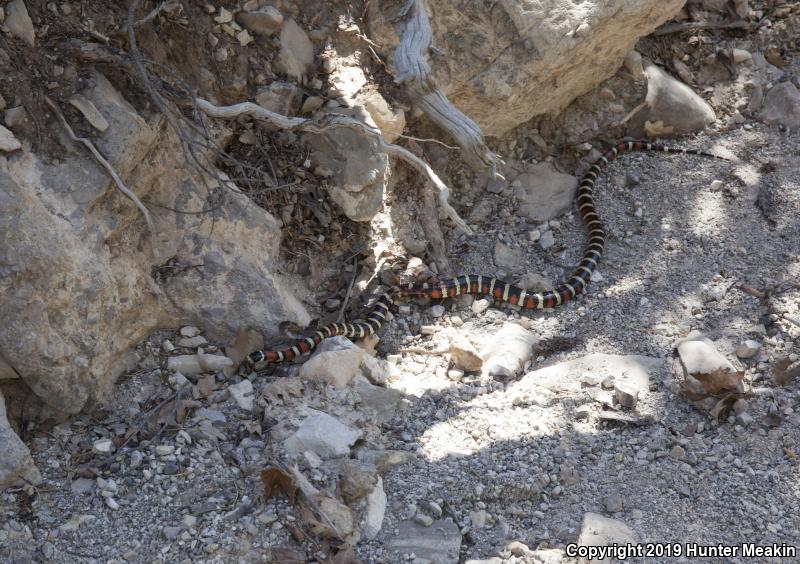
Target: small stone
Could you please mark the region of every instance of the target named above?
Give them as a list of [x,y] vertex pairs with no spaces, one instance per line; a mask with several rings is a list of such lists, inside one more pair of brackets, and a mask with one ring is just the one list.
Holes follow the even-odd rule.
[[432,335],[436,333],[436,326],[434,325],[424,325],[420,326],[420,334],[423,335]]
[[414,517],[414,522],[424,527],[430,527],[433,523],[433,518],[427,515],[421,513],[417,513]]
[[614,388],[615,381],[614,377],[609,375],[604,378],[601,382],[601,387],[604,389],[610,389]]
[[324,102],[323,98],[319,96],[309,96],[303,103],[299,113],[304,114],[310,114],[321,108]]
[[474,313],[479,314],[483,313],[488,309],[490,305],[490,301],[485,298],[481,298],[483,299],[476,300],[472,303],[471,308]]
[[200,334],[200,330],[194,326],[185,326],[180,329],[181,336],[191,338],[196,336]]
[[143,460],[143,456],[141,452],[137,451],[133,451],[130,456],[129,467],[130,469],[134,469],[140,466]]
[[683,460],[686,456],[686,452],[684,448],[679,445],[675,445],[669,452],[669,456],[674,459],[679,460]]
[[216,23],[222,24],[231,22],[233,19],[233,14],[228,10],[223,7],[220,7],[218,15],[213,18]]
[[742,413],[747,411],[748,405],[747,400],[743,399],[744,398],[739,398],[734,402],[732,407],[735,413]]
[[639,391],[637,387],[627,382],[619,382],[614,385],[615,398],[621,407],[631,410],[635,409],[638,399]]
[[155,447],[155,452],[157,456],[162,457],[169,456],[175,452],[175,446],[171,445],[159,445]]
[[737,419],[739,420],[742,425],[747,426],[751,424],[754,420],[752,416],[750,414],[745,411],[746,412],[742,412],[737,415]]
[[165,352],[170,353],[174,351],[175,350],[175,346],[174,345],[169,339],[165,339],[162,343],[162,348]]
[[439,318],[443,316],[446,311],[444,307],[445,306],[439,305],[438,304],[433,306],[429,309],[429,312],[433,318]]
[[84,478],[79,478],[70,484],[71,491],[76,494],[80,495],[89,493],[95,490],[96,482],[90,479]]
[[436,519],[442,518],[443,511],[441,507],[438,503],[432,501],[428,503],[428,508]]
[[183,528],[179,526],[165,526],[162,530],[164,535],[167,540],[176,540],[179,534],[182,532]]
[[552,247],[555,243],[555,239],[552,231],[547,229],[541,236],[539,243],[541,248],[545,250]]
[[713,192],[718,192],[723,189],[724,185],[724,182],[720,180],[715,180],[711,182],[710,187],[710,191]]
[[536,242],[541,238],[541,234],[540,230],[536,229],[529,232],[528,237],[531,242]]
[[314,62],[314,48],[306,32],[291,18],[284,21],[280,36],[280,51],[276,63],[276,68],[293,79],[298,80],[305,75],[309,66]]
[[254,11],[239,12],[236,16],[236,21],[246,29],[256,34],[268,36],[277,32],[281,29],[284,19],[281,13],[275,7],[267,5],[260,8]]
[[254,403],[254,391],[252,383],[250,380],[245,379],[239,383],[228,387],[229,392],[239,407],[247,411],[252,411]]
[[93,443],[93,451],[97,454],[109,454],[114,452],[115,448],[113,443],[111,439],[104,438],[97,440]]
[[21,148],[21,144],[10,130],[1,125],[0,126],[0,151],[7,152],[15,151]]
[[795,128],[800,127],[800,92],[795,85],[790,82],[781,82],[771,88],[767,93],[764,99],[763,107],[760,113],[760,119],[766,123],[775,124],[780,124],[786,127]]
[[464,375],[464,371],[460,369],[450,369],[452,370],[448,370],[447,374],[448,378],[456,382],[460,382]]
[[111,497],[105,497],[105,502],[106,504],[110,509],[115,511],[119,509],[120,506],[119,506],[118,502]]
[[736,352],[737,356],[741,359],[749,359],[754,357],[758,352],[761,348],[761,344],[757,341],[753,340],[745,340],[737,347]]
[[194,528],[198,521],[197,517],[193,515],[188,514],[183,517],[181,522],[185,527],[190,528]]
[[300,379],[318,381],[327,383],[338,389],[344,388],[357,374],[365,351],[357,346],[345,337],[337,336],[325,340],[301,367],[299,373]]
[[178,342],[178,346],[184,348],[196,349],[196,348],[205,346],[207,344],[207,340],[203,336],[199,335],[189,338],[181,338]]
[[610,513],[617,513],[623,511],[623,499],[621,495],[617,492],[613,492],[605,498],[605,504],[606,510]]
[[732,48],[732,55],[734,63],[739,64],[746,62],[752,59],[752,54],[748,51],[744,49],[736,48]]
[[349,455],[351,445],[361,436],[360,432],[342,423],[337,419],[323,412],[309,409],[309,415],[301,424],[297,431],[284,442],[284,447],[290,455],[300,454],[308,450],[312,451],[324,459]]

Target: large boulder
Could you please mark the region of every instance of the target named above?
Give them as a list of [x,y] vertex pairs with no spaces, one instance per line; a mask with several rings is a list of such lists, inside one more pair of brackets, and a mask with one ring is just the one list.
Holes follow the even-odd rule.
[[[498,136],[538,115],[558,113],[577,97],[589,91],[615,73],[638,39],[678,13],[685,0],[588,0],[581,2],[566,2],[562,0],[475,2],[463,0],[439,0],[427,3],[433,34],[433,44],[441,55],[432,58],[431,65],[438,86],[460,110],[477,122],[486,134]],[[371,33],[390,57],[397,44],[397,34],[386,18],[393,2],[374,2],[370,14]]]
[[305,325],[310,318],[273,267],[280,239],[279,222],[231,186],[223,187],[215,177],[202,180],[186,165],[181,147],[168,128],[142,118],[105,78],[96,73],[84,94],[109,122],[109,129],[94,141],[128,185],[149,206],[157,231],[153,240],[141,213],[132,202],[120,194],[108,176],[83,148],[66,143],[62,161],[45,161],[24,150],[0,161],[0,306],[0,355],[44,403],[61,412],[73,413],[108,394],[117,376],[130,365],[132,348],[153,330],[188,323],[202,327],[206,336],[228,340],[242,324],[270,333],[286,318]]

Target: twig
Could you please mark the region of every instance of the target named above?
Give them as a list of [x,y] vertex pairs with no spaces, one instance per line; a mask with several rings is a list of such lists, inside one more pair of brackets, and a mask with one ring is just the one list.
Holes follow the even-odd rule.
[[134,23],[134,26],[139,26],[144,24],[155,18],[159,13],[167,8],[175,5],[175,2],[172,0],[165,0],[144,17]]
[[743,29],[751,32],[757,26],[749,22],[742,20],[731,22],[696,22],[668,23],[656,29],[652,34],[654,36],[660,36],[689,30],[718,29]]
[[118,189],[127,197],[134,202],[143,215],[150,231],[153,252],[156,257],[160,256],[155,238],[156,232],[154,224],[148,210],[137,196],[127,188],[112,166],[100,153],[89,139],[76,136],[71,127],[58,107],[49,97],[45,96],[45,101],[55,113],[71,139],[75,142],[79,142],[88,148],[97,161],[105,168],[114,181]]
[[398,134],[398,136],[405,139],[412,140],[418,142],[429,142],[438,144],[448,149],[453,150],[459,150],[459,147],[452,146],[445,143],[437,139],[429,138],[419,138],[402,134]]
[[431,182],[438,191],[439,205],[447,216],[466,233],[471,235],[472,231],[449,203],[449,189],[427,163],[403,147],[385,142],[377,129],[355,119],[347,116],[329,114],[318,120],[295,117],[288,117],[268,110],[254,103],[245,102],[227,106],[217,106],[199,97],[196,101],[198,109],[213,118],[232,119],[246,115],[258,120],[270,123],[282,129],[294,129],[320,134],[331,128],[342,127],[355,129],[368,136],[374,138],[383,151],[408,163]]
[[358,275],[358,258],[354,256],[353,263],[353,275],[351,279],[350,283],[337,318],[337,323],[342,322],[344,312],[347,306],[351,296],[354,285]]

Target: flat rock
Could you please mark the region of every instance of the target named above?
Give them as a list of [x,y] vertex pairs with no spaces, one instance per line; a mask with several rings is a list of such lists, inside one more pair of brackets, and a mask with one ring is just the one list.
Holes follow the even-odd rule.
[[484,361],[482,370],[491,375],[496,375],[506,377],[512,377],[521,371],[525,363],[532,355],[534,346],[537,342],[536,337],[531,332],[519,325],[514,323],[503,326],[496,334],[491,337],[480,353]]
[[647,82],[646,108],[635,115],[631,120],[631,127],[635,134],[641,136],[645,134],[645,122],[663,122],[662,136],[676,136],[701,130],[715,121],[716,117],[712,108],[697,94],[690,87],[674,78],[654,64],[648,63],[645,67],[645,74]]
[[475,372],[481,370],[483,363],[483,359],[475,346],[465,337],[457,333],[450,334],[450,344],[449,351],[453,362],[456,367],[462,371],[467,372]]
[[695,330],[686,338],[679,341],[676,346],[683,367],[687,375],[704,374],[710,374],[718,371],[727,372],[736,372],[736,368],[717,350],[713,342]]
[[361,366],[361,372],[371,383],[380,386],[384,386],[395,372],[396,366],[383,359],[375,357],[367,353],[362,357]]
[[548,290],[553,287],[552,281],[537,273],[526,273],[519,278],[516,285],[526,290],[533,292],[543,292]]
[[[578,546],[607,546],[615,544],[624,545],[628,543],[636,543],[636,536],[630,527],[622,521],[612,519],[596,513],[587,512],[584,517],[578,541]],[[589,560],[581,557],[577,562],[584,564],[611,563],[611,558]]]
[[406,123],[405,112],[401,109],[393,109],[381,94],[375,91],[372,91],[364,93],[360,92],[355,96],[355,103],[362,105],[369,115],[377,128],[381,130],[381,135],[387,143],[393,143],[403,133]]
[[255,97],[256,103],[262,107],[273,112],[290,117],[296,115],[300,108],[302,96],[302,92],[296,85],[286,82],[281,82],[277,81],[271,83],[258,91]]
[[168,369],[176,371],[186,375],[196,375],[207,372],[213,373],[217,371],[233,365],[233,361],[229,358],[221,355],[203,354],[195,354],[193,355],[182,355],[172,356],[168,358],[167,365]]
[[749,359],[754,357],[758,352],[761,348],[761,343],[754,340],[749,339],[744,341],[737,347],[736,352],[737,356],[742,359]]
[[516,198],[520,201],[519,212],[529,220],[539,222],[546,221],[562,214],[569,209],[576,194],[578,181],[574,176],[557,171],[551,163],[543,162],[527,168],[527,172],[517,177],[512,183]]
[[254,392],[252,382],[246,379],[236,384],[232,385],[228,387],[228,390],[234,400],[240,408],[248,411],[252,411],[254,403]]
[[762,121],[771,124],[779,124],[791,128],[795,128],[800,127],[800,92],[795,85],[790,82],[781,82],[771,88],[765,96],[763,106],[759,116]]
[[5,400],[1,391],[0,394],[0,491],[11,486],[23,485],[27,482],[35,484],[41,483],[42,477],[31,456],[28,447],[23,443],[10,426],[6,413]]
[[273,6],[266,5],[253,11],[240,12],[236,14],[236,21],[249,31],[258,35],[272,35],[281,29],[284,19],[281,13]]
[[309,359],[301,366],[299,374],[300,378],[306,380],[325,382],[338,389],[344,388],[358,373],[361,362],[366,352],[347,338],[340,336],[336,336],[325,340],[320,344]]
[[457,564],[459,560],[459,555],[462,538],[458,526],[449,520],[436,520],[429,526],[421,526],[412,521],[402,521],[397,525],[398,533],[388,541],[388,549],[391,561],[399,562],[404,560],[404,555],[414,554],[419,561],[440,564]]
[[494,257],[494,262],[497,267],[505,269],[509,271],[514,272],[521,268],[525,263],[525,254],[523,249],[518,247],[512,247],[502,242],[498,241],[495,243],[493,255]]
[[31,47],[35,47],[35,32],[32,21],[28,13],[24,0],[14,0],[5,6],[5,10],[6,16],[4,24],[12,35],[24,41]]
[[0,151],[7,152],[15,151],[21,148],[21,144],[10,130],[0,124]]
[[380,423],[390,420],[394,416],[398,409],[400,401],[405,397],[401,392],[393,389],[374,385],[363,376],[357,375],[353,381],[353,389],[357,392],[360,399],[359,405],[366,415],[374,421]]
[[296,432],[284,441],[284,447],[290,455],[295,456],[309,450],[313,452],[323,459],[346,456],[350,453],[350,448],[360,436],[360,432],[342,423],[337,419],[323,412],[309,409],[309,414],[304,420]]
[[371,540],[376,537],[382,528],[387,502],[387,497],[383,487],[382,477],[378,476],[377,483],[370,493],[366,496],[366,508],[364,514],[362,529],[362,535],[365,540]]
[[299,81],[306,73],[314,60],[314,47],[306,33],[293,19],[289,18],[284,23],[280,35],[280,51],[277,58],[276,67],[291,78]]
[[581,390],[584,377],[590,373],[595,381],[612,377],[616,385],[623,382],[630,384],[641,393],[649,390],[651,375],[666,368],[665,360],[659,358],[636,355],[617,355],[601,353],[596,353],[529,372],[513,386],[523,389],[534,387],[542,387],[557,392]]

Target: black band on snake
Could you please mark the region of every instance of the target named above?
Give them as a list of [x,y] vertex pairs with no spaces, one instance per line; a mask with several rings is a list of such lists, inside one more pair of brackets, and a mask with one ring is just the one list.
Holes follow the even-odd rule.
[[322,340],[338,335],[353,339],[362,338],[378,332],[393,304],[406,298],[426,296],[432,299],[440,299],[464,294],[485,295],[527,309],[553,308],[567,302],[585,290],[603,254],[605,239],[604,227],[595,209],[593,194],[595,182],[601,171],[620,154],[637,151],[649,151],[690,154],[727,160],[723,157],[693,149],[676,148],[639,141],[630,141],[621,143],[609,149],[594,161],[580,180],[576,200],[578,211],[588,231],[589,239],[582,258],[566,281],[543,293],[530,293],[523,289],[490,276],[470,274],[432,284],[411,284],[393,288],[378,299],[363,321],[352,323],[334,323],[321,328],[310,337],[297,340],[294,345],[281,350],[256,351],[250,354],[247,360],[253,364],[264,361],[270,363],[287,362],[312,351]]

